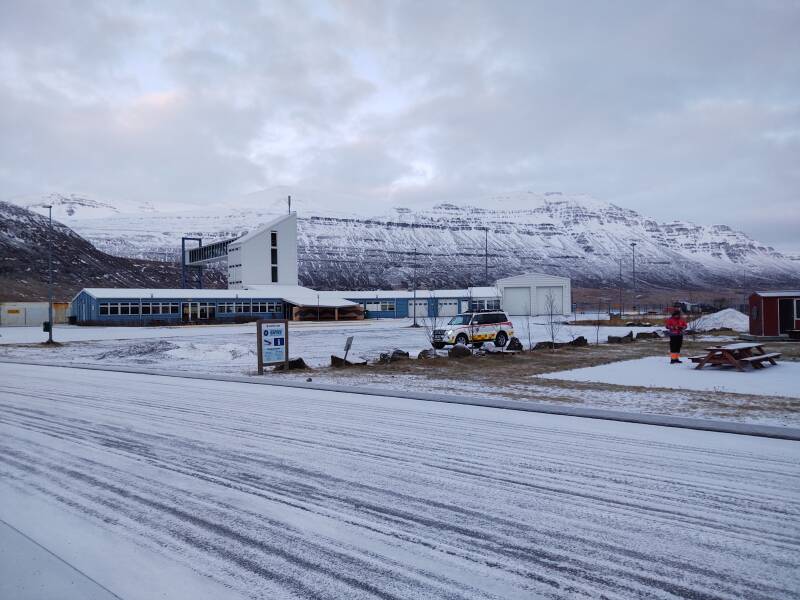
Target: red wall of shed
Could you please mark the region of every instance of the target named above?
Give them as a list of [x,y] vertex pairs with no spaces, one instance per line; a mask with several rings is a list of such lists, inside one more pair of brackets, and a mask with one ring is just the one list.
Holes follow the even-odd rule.
[[768,336],[775,336],[779,335],[779,298],[763,298],[763,335]]

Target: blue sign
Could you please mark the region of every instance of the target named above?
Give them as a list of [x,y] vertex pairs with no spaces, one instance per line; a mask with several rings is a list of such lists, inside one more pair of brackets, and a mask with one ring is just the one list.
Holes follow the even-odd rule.
[[263,326],[262,333],[262,359],[264,364],[283,362],[286,360],[286,330],[285,323],[268,323]]

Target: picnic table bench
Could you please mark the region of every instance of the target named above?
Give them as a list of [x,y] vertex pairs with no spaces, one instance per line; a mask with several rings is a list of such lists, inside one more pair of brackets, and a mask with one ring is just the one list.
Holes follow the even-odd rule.
[[766,353],[761,343],[734,343],[729,345],[704,348],[707,354],[689,357],[691,361],[697,363],[696,369],[701,369],[707,365],[716,366],[732,366],[741,371],[745,371],[745,366],[749,364],[755,369],[765,367],[764,363],[768,362],[772,365],[777,365],[775,359],[780,357],[782,353]]

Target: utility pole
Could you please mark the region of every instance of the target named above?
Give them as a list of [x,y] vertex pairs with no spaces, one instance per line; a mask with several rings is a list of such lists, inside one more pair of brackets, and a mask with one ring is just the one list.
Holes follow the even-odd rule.
[[317,320],[320,321],[320,296],[318,292],[317,295],[318,305],[317,316]]
[[52,205],[47,205],[49,213],[48,240],[48,324],[48,344],[53,344],[53,291],[52,286],[53,282],[52,275]]
[[489,287],[488,268],[488,227],[484,227],[485,235],[485,286]]
[[413,275],[413,327],[418,327],[417,318],[417,280],[416,276],[417,270],[417,249],[415,246],[414,250]]
[[291,195],[288,195],[288,213],[291,214]]
[[620,318],[622,318],[623,310],[623,277],[622,262],[623,262],[621,258],[618,259],[619,269],[619,278],[618,282],[619,292],[619,310]]
[[635,254],[635,248],[637,243],[632,241],[630,245],[632,249],[632,271],[634,299],[635,301],[636,295],[636,287]]

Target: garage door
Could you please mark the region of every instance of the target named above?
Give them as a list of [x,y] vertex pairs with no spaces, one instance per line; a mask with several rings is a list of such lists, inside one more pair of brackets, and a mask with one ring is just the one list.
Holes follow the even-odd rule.
[[412,317],[422,318],[428,316],[428,300],[409,300],[409,316]]
[[563,314],[563,288],[560,286],[544,286],[536,288],[536,304],[537,314],[542,315],[550,314],[551,310],[550,302],[552,297],[552,313],[560,315]]
[[503,308],[508,315],[530,315],[530,287],[525,287],[505,287],[503,291]]
[[458,314],[458,300],[438,300],[438,312],[439,316],[454,316]]

